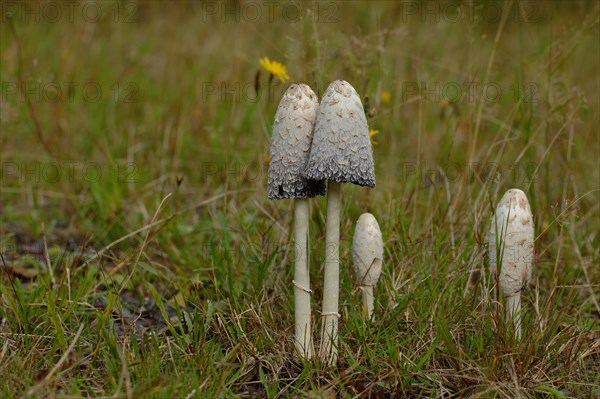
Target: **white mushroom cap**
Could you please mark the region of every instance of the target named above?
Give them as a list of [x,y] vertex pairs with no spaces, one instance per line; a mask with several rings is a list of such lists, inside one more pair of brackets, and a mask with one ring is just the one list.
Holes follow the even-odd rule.
[[374,286],[376,285],[381,273],[383,257],[383,243],[381,230],[374,216],[370,213],[363,213],[359,218],[357,222],[354,234],[352,247],[353,253],[353,261],[356,280],[358,285],[363,286]]
[[329,85],[321,101],[317,117],[314,136],[309,160],[305,174],[310,180],[330,180],[340,183],[350,182],[362,186],[375,187],[375,181],[374,166],[370,138],[365,114],[360,98],[355,90],[348,82],[341,80],[336,80]]
[[534,255],[534,231],[532,214],[528,200],[524,192],[518,189],[510,189],[504,195],[498,204],[495,213],[492,217],[489,235],[489,253],[490,265],[495,275],[497,264],[497,254],[501,256],[501,262],[499,281],[504,296],[514,296],[527,286],[531,278]]
[[326,191],[325,181],[311,181],[302,176],[302,172],[305,168],[309,156],[313,135],[313,130],[318,108],[317,96],[308,85],[300,83],[291,85],[284,94],[279,104],[274,121],[270,152],[270,159],[268,175],[268,195],[269,199],[302,198],[313,197],[317,195],[325,195]]

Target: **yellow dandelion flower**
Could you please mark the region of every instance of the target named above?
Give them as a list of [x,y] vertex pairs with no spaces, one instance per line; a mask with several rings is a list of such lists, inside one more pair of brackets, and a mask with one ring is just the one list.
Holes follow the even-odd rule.
[[382,103],[387,105],[388,104],[391,102],[391,93],[388,91],[382,91],[380,95],[380,98]]
[[279,62],[270,60],[267,56],[259,60],[261,66],[265,69],[271,74],[278,77],[278,78],[282,83],[290,79],[289,75],[288,75],[286,66]]
[[371,139],[371,144],[376,146],[377,142],[373,140],[373,137],[381,132],[378,131],[380,130],[376,130],[372,129],[369,131],[369,135]]

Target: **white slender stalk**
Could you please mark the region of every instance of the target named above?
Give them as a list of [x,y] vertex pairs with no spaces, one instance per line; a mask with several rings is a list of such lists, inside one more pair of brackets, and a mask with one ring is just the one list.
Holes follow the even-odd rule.
[[518,341],[521,337],[521,294],[517,293],[516,295],[506,296],[505,306],[508,320],[512,320],[514,323],[515,335]]
[[294,234],[295,246],[294,292],[295,306],[295,345],[298,353],[308,359],[313,358],[313,348],[311,322],[311,299],[310,280],[308,252],[309,244],[309,232],[308,228],[309,218],[309,200],[305,198],[295,199],[294,213],[294,220],[295,230]]
[[373,320],[374,300],[374,286],[361,286],[360,289],[362,294],[363,306],[363,311],[369,320]]
[[339,242],[340,220],[340,207],[341,203],[340,190],[340,184],[333,181],[328,181],[326,233],[324,283],[322,317],[320,358],[324,363],[335,364],[337,357],[338,323],[339,275]]

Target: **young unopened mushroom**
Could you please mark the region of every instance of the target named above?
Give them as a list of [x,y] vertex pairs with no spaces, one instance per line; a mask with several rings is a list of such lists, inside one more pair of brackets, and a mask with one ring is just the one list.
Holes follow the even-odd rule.
[[383,257],[383,243],[381,230],[374,216],[370,213],[363,213],[359,218],[357,222],[354,234],[352,247],[353,255],[353,262],[356,281],[362,293],[363,305],[363,310],[368,319],[372,319],[374,304],[374,295],[373,290],[381,274]]
[[308,85],[302,84],[293,84],[287,89],[280,102],[276,113],[271,143],[268,177],[268,198],[273,199],[295,198],[294,211],[295,268],[294,276],[295,320],[295,345],[298,352],[307,359],[313,358],[313,348],[311,326],[311,297],[308,256],[309,252],[308,230],[309,214],[308,198],[326,194],[325,182],[308,181],[301,173],[305,168],[309,155],[318,105],[317,97]]
[[310,155],[305,175],[308,179],[317,181],[328,180],[328,195],[326,229],[326,256],[325,263],[320,356],[323,361],[331,364],[335,363],[337,356],[339,281],[339,235],[341,198],[340,197],[340,184],[349,182],[362,186],[375,187],[374,165],[368,127],[362,103],[355,89],[347,81],[337,80],[329,85],[320,103]]
[[521,292],[528,284],[531,278],[534,255],[534,231],[532,214],[528,200],[524,192],[518,189],[510,189],[504,195],[496,207],[495,213],[492,217],[489,235],[489,257],[493,275],[497,276],[500,287],[505,299],[506,312],[509,319],[514,320],[515,334],[518,340],[521,336]]

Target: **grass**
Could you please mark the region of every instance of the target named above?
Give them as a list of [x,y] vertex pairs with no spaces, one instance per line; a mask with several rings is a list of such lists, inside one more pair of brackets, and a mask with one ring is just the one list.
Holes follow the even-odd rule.
[[[599,8],[597,2],[476,2],[461,6],[465,14],[456,22],[447,3],[430,3],[434,14],[426,14],[420,3],[387,2],[299,3],[299,19],[278,3],[271,22],[264,6],[251,2],[229,3],[238,19],[222,14],[226,3],[158,2],[98,3],[104,17],[92,21],[76,8],[72,20],[64,7],[61,19],[51,22],[44,5],[3,5],[1,126],[2,134],[0,321],[0,397],[122,397],[126,398],[301,397],[588,398],[600,396],[600,275],[599,52]],[[269,201],[266,197],[266,165],[271,127],[278,101],[287,86],[262,71],[255,96],[255,78],[263,55],[285,64],[293,81],[307,82],[321,96],[329,82],[340,77],[352,83],[371,108],[370,128],[380,130],[374,150],[378,186],[373,190],[344,185],[341,233],[340,358],[336,367],[299,362],[293,354],[292,201]],[[489,218],[497,200],[510,187],[522,188],[531,200],[537,240],[534,278],[524,295],[523,338],[517,342],[497,300],[485,253]],[[350,272],[352,225],[365,210],[375,214],[382,228],[385,245],[384,271],[376,288],[375,322],[367,325],[360,315],[360,296]],[[322,197],[311,201],[311,266],[314,322],[317,327],[321,300],[326,202]],[[262,18],[256,22],[248,5],[260,5]],[[3,14],[14,6],[11,21]]]

